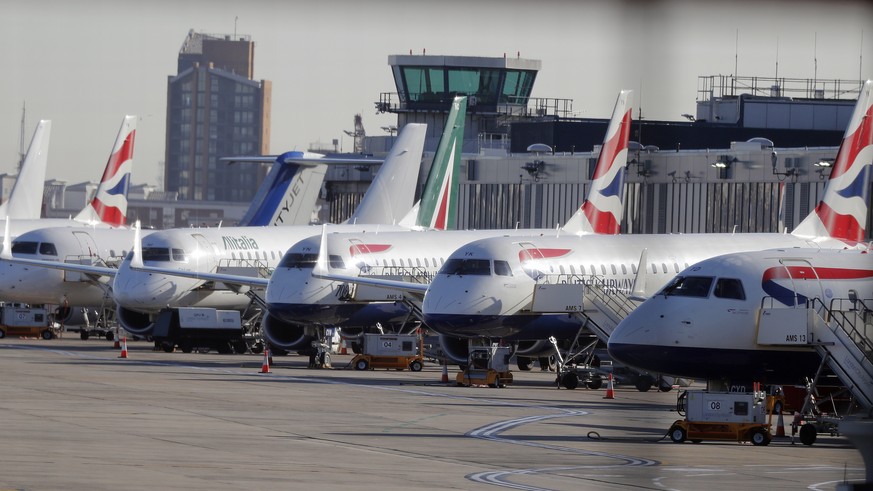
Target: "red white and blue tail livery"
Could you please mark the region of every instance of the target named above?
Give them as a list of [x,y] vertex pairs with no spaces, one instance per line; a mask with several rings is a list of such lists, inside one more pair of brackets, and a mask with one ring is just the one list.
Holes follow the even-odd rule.
[[127,197],[132,167],[136,124],[136,116],[125,116],[95,196],[89,204],[74,218],[78,221],[88,223],[96,223],[100,222],[115,227],[125,226],[128,203]]
[[579,209],[568,221],[563,228],[564,232],[580,235],[590,233],[614,235],[619,233],[623,208],[624,178],[627,160],[632,111],[632,91],[623,89],[618,96],[598,160],[588,196]]
[[865,226],[870,199],[869,174],[873,168],[873,81],[868,80],[863,86],[858,101],[839,150],[823,197],[814,210],[792,233],[797,236],[820,237],[830,237],[852,242],[864,241],[865,233]]

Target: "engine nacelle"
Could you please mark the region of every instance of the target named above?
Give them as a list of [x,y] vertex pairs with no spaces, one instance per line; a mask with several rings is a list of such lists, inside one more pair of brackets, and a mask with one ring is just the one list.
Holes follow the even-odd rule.
[[138,312],[118,306],[116,310],[116,319],[124,330],[133,334],[143,336],[151,334],[154,328],[154,321],[150,314]]
[[460,365],[465,365],[469,363],[469,339],[449,336],[440,334],[439,336],[440,348],[450,362]]
[[312,341],[317,339],[313,328],[293,323],[283,321],[267,313],[263,319],[262,324],[262,331],[268,342],[272,345],[283,350],[292,351],[310,348]]
[[91,309],[82,307],[58,306],[55,311],[55,320],[66,326],[81,326],[90,324],[98,320],[99,312],[94,309]]

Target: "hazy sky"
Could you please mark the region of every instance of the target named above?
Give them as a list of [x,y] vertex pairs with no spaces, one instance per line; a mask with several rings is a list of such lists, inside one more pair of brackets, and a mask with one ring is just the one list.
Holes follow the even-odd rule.
[[733,74],[738,53],[738,75],[775,77],[777,60],[779,77],[813,78],[816,58],[819,79],[873,79],[873,1],[635,1],[477,0],[257,1],[0,0],[0,173],[14,173],[18,154],[22,103],[27,105],[26,140],[30,139],[38,119],[53,120],[47,177],[76,182],[99,179],[124,114],[139,115],[133,183],[157,183],[164,155],[167,77],[175,74],[177,54],[189,29],[212,34],[247,33],[255,42],[255,78],[273,81],[272,153],[307,148],[312,143],[341,139],[347,151],[352,141],[342,131],[353,128],[353,115],[361,112],[367,134],[385,134],[379,127],[396,122],[390,115],[375,115],[374,104],[380,93],[395,91],[386,57],[425,50],[431,55],[520,56],[543,61],[532,96],[573,99],[573,109],[582,117],[608,117],[618,89],[640,90],[644,118],[678,120],[682,113],[694,113],[698,75]]

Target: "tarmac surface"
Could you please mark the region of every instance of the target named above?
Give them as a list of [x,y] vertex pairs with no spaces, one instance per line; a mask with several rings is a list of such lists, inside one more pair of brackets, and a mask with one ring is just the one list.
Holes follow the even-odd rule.
[[[408,490],[484,489],[565,490],[834,489],[840,482],[864,479],[863,459],[845,437],[820,435],[814,446],[791,445],[788,438],[778,437],[767,447],[735,442],[671,443],[664,434],[675,419],[676,393],[640,392],[631,387],[616,386],[615,399],[604,399],[605,389],[555,389],[553,372],[514,372],[515,382],[506,388],[464,387],[441,383],[442,368],[426,362],[423,372],[386,370],[358,371],[344,368],[352,356],[333,356],[333,369],[307,369],[307,357],[274,357],[270,374],[260,374],[264,356],[157,352],[146,342],[128,342],[128,359],[121,359],[110,341],[74,339],[47,340],[0,339],[0,490],[152,490],[156,489],[251,490],[301,489]],[[453,383],[456,368],[448,374]]]

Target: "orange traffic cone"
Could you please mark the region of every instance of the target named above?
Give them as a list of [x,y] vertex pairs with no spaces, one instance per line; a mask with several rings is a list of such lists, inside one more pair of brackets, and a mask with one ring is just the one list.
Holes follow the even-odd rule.
[[346,355],[347,353],[347,348],[345,339],[341,339],[340,346],[340,354],[342,355]]
[[446,362],[444,361],[442,365],[442,370],[441,383],[449,383],[449,380],[447,366]]
[[124,337],[122,343],[121,348],[121,352],[119,356],[119,358],[123,358],[124,359],[128,358],[128,352],[126,340],[126,337]]
[[608,373],[608,382],[607,386],[606,395],[602,398],[607,399],[614,399],[615,395],[613,383],[613,377],[612,373]]
[[776,432],[776,436],[782,437],[786,436],[785,431],[784,420],[782,412],[781,411],[778,415]]
[[269,349],[267,348],[264,352],[264,357],[262,367],[260,373],[271,373],[270,368],[270,358]]
[[119,349],[120,347],[120,341],[119,336],[117,331],[115,331],[114,336],[114,347],[115,349]]

